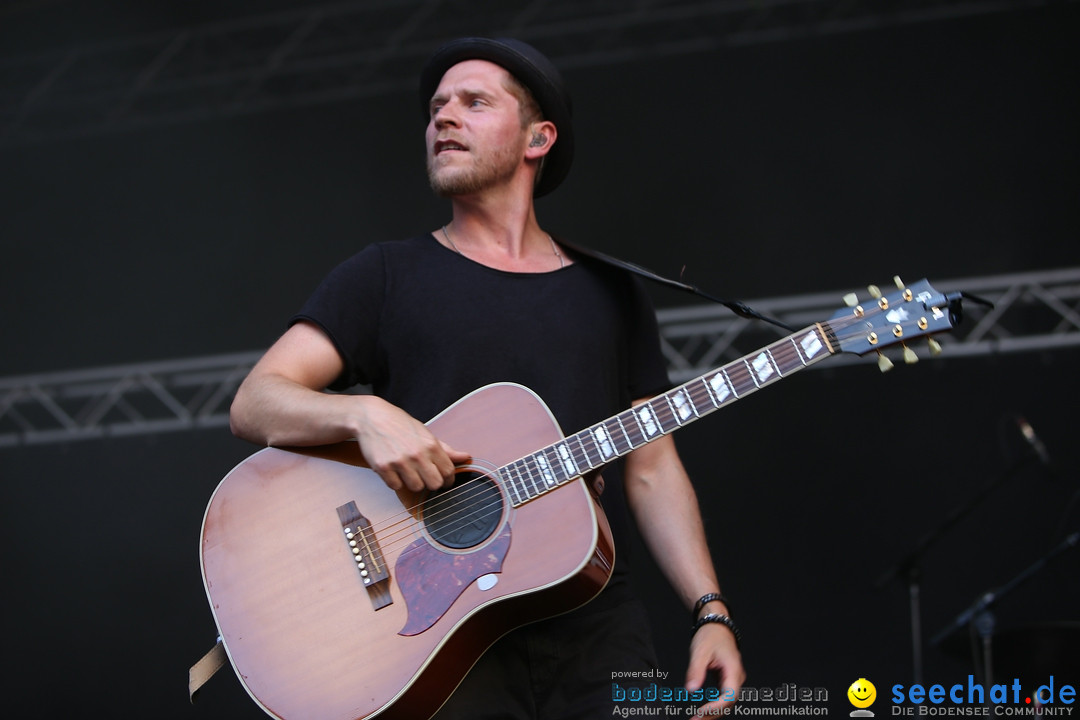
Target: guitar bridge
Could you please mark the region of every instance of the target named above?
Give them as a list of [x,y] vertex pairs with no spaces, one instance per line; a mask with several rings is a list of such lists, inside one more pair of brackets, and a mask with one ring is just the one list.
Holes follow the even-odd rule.
[[375,610],[379,610],[393,602],[389,588],[390,575],[369,520],[361,514],[355,502],[350,502],[336,509],[342,527],[345,540],[353,557],[355,565]]

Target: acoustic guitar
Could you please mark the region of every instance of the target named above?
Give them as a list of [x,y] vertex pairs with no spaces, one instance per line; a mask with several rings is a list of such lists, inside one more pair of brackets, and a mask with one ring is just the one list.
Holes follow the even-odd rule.
[[282,719],[356,720],[375,717],[415,720],[429,717],[445,702],[477,659],[496,639],[517,626],[576,608],[598,594],[610,577],[615,554],[609,527],[588,481],[604,464],[840,351],[865,354],[952,328],[958,319],[960,294],[942,295],[924,281],[861,306],[857,304],[584,430],[565,437],[540,397],[523,386],[503,383],[483,387],[456,402],[428,423],[435,435],[473,454],[473,463],[459,468],[452,488],[429,494],[390,490],[365,464],[355,442],[312,448],[266,448],[245,459],[219,483],[206,509],[201,536],[201,567],[205,588],[226,654],[247,693],[270,715]]

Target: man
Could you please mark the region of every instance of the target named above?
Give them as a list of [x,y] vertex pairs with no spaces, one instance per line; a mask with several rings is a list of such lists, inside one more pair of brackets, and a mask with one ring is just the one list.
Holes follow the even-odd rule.
[[[332,272],[241,385],[231,410],[233,432],[255,442],[278,446],[327,444],[355,438],[368,465],[392,488],[434,492],[452,483],[456,466],[471,462],[470,446],[450,447],[423,423],[483,384],[506,381],[528,386],[545,401],[563,431],[578,432],[668,388],[655,317],[641,286],[628,273],[561,247],[538,223],[533,199],[554,189],[566,176],[574,151],[569,97],[553,64],[533,48],[518,41],[469,38],[451,42],[435,53],[421,75],[421,98],[428,120],[426,135],[428,174],[434,191],[451,200],[452,220],[435,231],[410,240],[371,244]],[[437,716],[441,718],[590,718],[611,716],[614,672],[647,671],[657,666],[641,606],[629,589],[627,560],[618,556],[613,577],[598,597],[577,610],[512,631],[486,652]],[[744,679],[735,628],[720,592],[693,489],[670,436],[661,436],[605,470],[601,499],[621,553],[628,547],[629,515],[693,618],[707,617],[692,634],[686,687],[695,691],[705,683],[707,671],[719,671],[720,686],[736,692]],[[323,393],[360,383],[372,386],[373,395]],[[716,700],[703,709],[713,712],[728,703]]]

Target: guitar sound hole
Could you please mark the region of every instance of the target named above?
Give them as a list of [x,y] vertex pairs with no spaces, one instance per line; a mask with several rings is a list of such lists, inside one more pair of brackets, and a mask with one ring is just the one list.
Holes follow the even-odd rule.
[[489,537],[498,527],[502,516],[503,502],[498,486],[490,477],[476,472],[464,471],[457,474],[453,487],[436,492],[424,501],[424,521],[432,538],[443,545],[456,549],[468,548],[479,544]]

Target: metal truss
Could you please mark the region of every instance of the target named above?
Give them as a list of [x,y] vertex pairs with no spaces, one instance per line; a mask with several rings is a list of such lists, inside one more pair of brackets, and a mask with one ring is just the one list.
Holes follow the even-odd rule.
[[188,430],[227,425],[229,405],[238,386],[263,352],[243,353],[96,368],[0,379],[0,447]]
[[[0,447],[4,447],[220,427],[228,424],[228,408],[237,387],[263,352],[249,352],[53,373],[0,378]],[[937,282],[933,284],[941,292],[963,291],[993,302],[993,309],[967,302],[964,320],[954,333],[938,336],[944,357],[968,358],[993,354],[1057,350],[1080,346],[1080,267],[1049,271]],[[718,304],[664,309],[658,313],[663,345],[672,381],[682,382],[749,353],[787,334],[774,326],[733,316]],[[798,329],[827,318],[842,306],[841,292],[756,300],[747,304]],[[847,362],[873,362],[842,354],[811,368],[820,368]]]
[[[1018,274],[932,282],[940,292],[962,291],[993,303],[993,309],[970,301],[964,302],[962,322],[950,333],[934,337],[942,348],[941,357],[969,357],[1042,350],[1046,351],[1080,346],[1080,267]],[[787,336],[787,331],[764,322],[735,317],[723,307],[712,305],[659,310],[663,349],[672,381],[681,383]],[[840,293],[762,299],[748,303],[751,307],[796,329],[827,319],[845,307]],[[819,368],[861,362],[873,362],[877,359],[844,354],[812,367]],[[917,357],[929,357],[928,347],[911,346]],[[864,290],[859,299],[869,298],[869,292]]]
[[1068,4],[1078,0],[543,0],[513,3],[502,0],[352,0],[120,39],[0,60],[0,148],[149,126],[411,91],[422,62],[443,39],[463,34],[513,35],[541,46],[564,69],[614,64],[636,59],[715,51],[724,48]]

